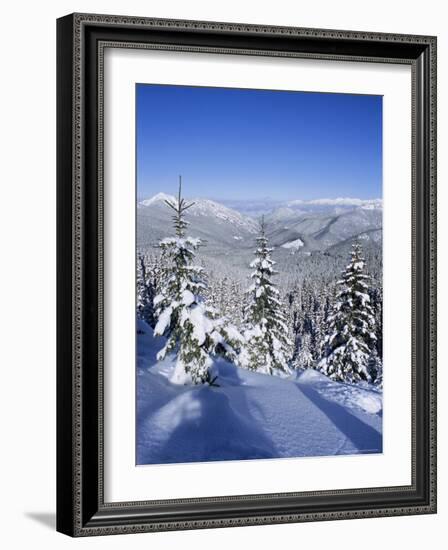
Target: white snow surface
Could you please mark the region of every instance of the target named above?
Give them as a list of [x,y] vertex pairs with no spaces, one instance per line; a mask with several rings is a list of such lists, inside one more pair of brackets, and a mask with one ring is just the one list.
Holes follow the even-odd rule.
[[202,346],[206,338],[207,334],[213,330],[213,321],[207,317],[205,305],[201,303],[189,308],[183,309],[181,315],[181,324],[184,325],[187,320],[192,324],[192,336],[197,342],[197,346]]
[[312,385],[319,394],[329,400],[341,403],[352,409],[358,410],[372,414],[382,414],[382,392],[371,385],[358,386],[332,381],[323,374],[313,369],[308,369],[298,374],[297,378],[300,383]]
[[166,308],[160,313],[158,321],[153,332],[157,335],[162,335],[167,327],[171,321],[171,316],[173,312],[173,308],[175,308],[177,304],[175,303]]
[[138,324],[137,366],[137,464],[151,464],[271,458],[323,456],[382,452],[382,394],[370,385],[356,386],[334,382],[314,370],[296,371],[288,378],[260,374],[243,369],[221,359],[214,359],[211,369],[212,376],[217,376],[216,386],[202,385],[198,386],[182,385],[182,380],[175,380],[175,358],[169,355],[162,361],[156,361],[156,354],[165,344],[164,337],[154,337],[152,329],[140,320]]
[[281,245],[282,248],[291,249],[298,249],[304,246],[304,245],[303,241],[299,238],[298,239],[284,243],[285,244]]

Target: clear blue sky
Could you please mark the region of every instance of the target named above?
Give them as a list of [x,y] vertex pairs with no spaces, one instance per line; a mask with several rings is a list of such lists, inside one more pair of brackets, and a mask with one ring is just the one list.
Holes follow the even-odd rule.
[[175,193],[179,175],[183,176],[185,196],[230,199],[260,199],[268,197],[277,200],[347,197],[376,198],[382,197],[382,97],[378,96],[230,89],[138,84],[136,88],[137,162],[137,195],[139,199],[147,198],[159,192]]

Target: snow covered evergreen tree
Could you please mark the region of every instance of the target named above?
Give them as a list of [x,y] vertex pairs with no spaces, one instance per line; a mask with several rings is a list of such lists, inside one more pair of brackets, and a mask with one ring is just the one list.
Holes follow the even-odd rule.
[[154,305],[153,307],[154,294],[153,290],[148,281],[148,277],[145,259],[143,255],[139,253],[138,257],[137,268],[137,317],[154,327]]
[[243,352],[242,365],[249,369],[268,374],[285,374],[290,372],[288,364],[290,353],[291,343],[288,337],[288,328],[279,292],[271,279],[277,273],[273,267],[275,263],[271,258],[272,248],[268,248],[268,240],[266,236],[264,218],[261,219],[260,232],[256,240],[257,246],[255,253],[256,258],[249,264],[254,270],[251,276],[253,282],[248,291],[249,297],[249,304],[246,311],[245,322],[245,336],[247,343],[247,347]]
[[306,333],[301,337],[299,346],[298,351],[293,360],[292,365],[294,369],[305,369],[312,368],[314,364],[313,354],[312,354],[310,342],[310,335]]
[[338,283],[339,289],[333,310],[328,319],[328,329],[325,341],[326,352],[324,357],[319,364],[319,369],[331,379],[353,383],[372,380],[369,371],[369,359],[375,347],[376,339],[374,314],[370,303],[369,288],[368,284],[369,278],[364,272],[365,264],[360,243],[353,243],[350,262]]
[[372,353],[370,357],[369,356],[368,367],[369,373],[373,382],[377,387],[382,388],[383,382],[383,365],[381,357],[378,354],[376,348],[374,348]]
[[322,357],[325,341],[324,328],[324,300],[323,289],[318,294],[314,296],[313,302],[312,317],[311,347],[314,360],[318,363]]
[[161,275],[161,266],[162,258],[139,251],[137,261],[137,317],[145,322],[153,328],[156,322],[154,305],[153,301],[157,293]]
[[231,325],[226,323],[216,315],[213,309],[207,306],[203,298],[206,288],[203,267],[194,263],[195,253],[202,243],[200,239],[186,236],[186,230],[188,223],[185,219],[185,212],[195,203],[188,203],[181,197],[181,178],[179,178],[179,190],[176,202],[165,200],[166,205],[174,211],[172,218],[176,236],[163,239],[159,244],[166,263],[160,292],[154,299],[157,321],[153,334],[166,336],[167,341],[164,347],[158,354],[158,359],[162,360],[170,353],[176,353],[176,367],[172,381],[177,383],[192,384],[213,383],[209,370],[212,364],[211,355],[220,354],[232,359],[236,359],[239,351],[238,345],[242,339],[237,330]]
[[375,313],[375,320],[376,338],[377,336],[376,345],[377,354],[381,359],[383,352],[383,297],[382,282],[380,281],[377,287],[373,288],[370,293],[371,299],[371,303]]
[[[286,294],[287,314],[287,322],[289,334],[291,335],[292,345],[292,359],[294,364],[294,362],[301,346],[301,329],[303,320],[301,314],[301,305],[300,292],[298,288],[294,286],[295,287],[289,289]],[[292,365],[295,369],[296,366]]]

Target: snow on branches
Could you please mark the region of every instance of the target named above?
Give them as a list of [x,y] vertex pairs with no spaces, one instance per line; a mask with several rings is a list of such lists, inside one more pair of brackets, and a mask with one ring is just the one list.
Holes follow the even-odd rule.
[[369,289],[369,277],[364,272],[365,264],[360,243],[353,243],[350,262],[337,284],[339,288],[332,312],[327,319],[327,335],[325,339],[325,354],[318,366],[321,371],[332,379],[352,383],[372,380],[371,370],[369,362],[374,351],[376,342],[374,313],[370,302]]
[[[171,210],[174,235],[163,238],[158,242],[156,255],[139,250],[137,265],[137,317],[153,327],[155,336],[165,336],[165,345],[157,356],[162,361],[168,353],[174,356],[176,366],[172,381],[181,384],[195,384],[214,383],[213,357],[221,355],[235,365],[266,374],[286,376],[296,369],[316,369],[335,380],[348,383],[371,382],[382,388],[383,371],[382,356],[382,310],[381,255],[366,247],[366,261],[358,241],[353,245],[349,264],[343,269],[345,262],[341,254],[311,253],[292,259],[282,257],[282,251],[270,247],[265,225],[262,218],[252,261],[245,263],[250,269],[251,286],[245,291],[244,272],[242,266],[211,261],[207,254],[197,257],[198,251],[205,243],[198,238],[187,234],[189,224],[185,214],[193,204],[182,198],[180,181],[178,197],[165,199],[165,205]],[[284,268],[278,273],[273,255],[277,253]],[[342,270],[342,276],[334,276]]]
[[137,292],[137,318],[144,321],[154,329],[156,321],[155,319],[154,298],[157,293],[161,272],[161,258],[138,252],[137,259],[137,278],[136,282]]
[[202,244],[200,239],[185,235],[188,223],[185,219],[185,211],[195,203],[188,203],[181,197],[181,179],[178,196],[175,202],[168,200],[164,201],[174,212],[172,220],[176,236],[163,239],[159,244],[165,262],[165,266],[162,274],[159,294],[153,299],[157,321],[154,331],[154,335],[162,335],[166,337],[166,344],[158,354],[158,359],[163,360],[168,353],[176,354],[176,365],[172,381],[179,384],[194,384],[213,383],[210,373],[212,362],[211,356],[218,353],[236,361],[242,338],[235,327],[217,316],[216,312],[205,303],[204,296],[207,286],[205,280],[204,268],[194,263],[195,253]]
[[240,359],[242,365],[249,369],[268,374],[289,374],[290,370],[288,364],[291,344],[288,338],[288,328],[279,291],[271,279],[277,273],[273,267],[275,263],[271,257],[272,248],[268,248],[268,240],[266,236],[264,218],[262,218],[260,225],[260,233],[256,240],[255,259],[249,264],[254,270],[251,275],[252,284],[248,290],[249,300],[245,316],[245,327],[244,334],[247,345],[242,351]]

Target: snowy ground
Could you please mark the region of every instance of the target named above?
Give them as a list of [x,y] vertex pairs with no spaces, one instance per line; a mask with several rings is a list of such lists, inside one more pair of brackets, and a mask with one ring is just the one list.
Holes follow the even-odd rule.
[[223,460],[340,455],[382,452],[382,393],[367,385],[361,387],[333,382],[316,371],[308,370],[287,379],[246,371],[222,360],[216,361],[213,369],[220,387],[202,386],[179,386],[168,381],[174,370],[174,362],[169,358],[157,363],[156,354],[163,345],[163,338],[153,338],[151,328],[140,322],[137,349],[137,464],[152,464]]

